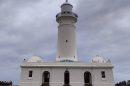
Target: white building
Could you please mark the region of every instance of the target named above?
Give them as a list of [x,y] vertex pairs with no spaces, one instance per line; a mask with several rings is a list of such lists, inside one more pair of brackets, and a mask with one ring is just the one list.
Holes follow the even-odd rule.
[[76,28],[75,23],[77,22],[77,18],[78,18],[77,14],[73,13],[72,8],[74,7],[70,4],[69,4],[67,0],[66,1],[66,2],[61,5],[61,12],[56,15],[56,20],[59,24],[58,29],[58,44],[56,62],[51,62],[53,63],[48,62],[44,62],[40,57],[36,56],[34,56],[27,60],[25,60],[21,66],[21,75],[20,86],[114,86],[114,85],[113,70],[112,72],[113,67],[110,61],[111,60],[106,60],[103,58],[99,56],[97,56],[91,61],[93,62],[87,63],[79,62],[78,60],[76,46]]

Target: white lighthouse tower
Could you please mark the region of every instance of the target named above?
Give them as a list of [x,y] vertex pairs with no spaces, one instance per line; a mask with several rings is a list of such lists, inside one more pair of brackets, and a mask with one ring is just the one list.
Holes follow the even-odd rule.
[[72,11],[73,6],[67,2],[69,1],[67,0],[66,1],[66,2],[61,5],[61,12],[56,15],[56,20],[59,24],[58,29],[58,44],[56,61],[78,61],[77,56],[76,41],[76,28],[75,24],[77,21],[77,16],[78,18],[77,14]]
[[57,54],[56,61],[52,62],[48,62],[44,61],[41,57],[37,56],[33,56],[30,58],[29,59],[25,59],[21,65],[21,71],[20,86],[114,86],[113,67],[113,66],[110,61],[110,60],[104,58],[98,55],[99,56],[94,57],[91,62],[84,62],[78,61],[76,45],[76,28],[75,24],[77,21],[78,16],[72,10],[73,6],[67,2],[69,1],[67,0],[66,1],[66,2],[61,5],[61,12],[56,15],[56,20],[59,24],[58,29],[58,35]]

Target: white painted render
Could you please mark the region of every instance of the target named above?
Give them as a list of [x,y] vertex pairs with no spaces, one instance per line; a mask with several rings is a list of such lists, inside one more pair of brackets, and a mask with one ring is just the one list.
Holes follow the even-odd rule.
[[[113,68],[112,64],[108,63],[91,63],[87,64],[89,63],[75,62],[60,62],[50,63],[46,62],[48,63],[41,62],[43,63],[37,62],[31,62],[33,63],[23,62],[25,63],[21,65],[22,70],[21,73],[22,71],[21,77],[20,86],[40,86],[42,83],[42,76],[44,71],[49,71],[50,73],[50,86],[63,86],[64,84],[64,73],[66,69],[70,72],[70,85],[73,86],[84,86],[84,74],[87,70],[88,71],[91,73],[92,77],[92,82],[93,86],[114,86],[113,72],[112,69]],[[31,79],[28,78],[28,71],[31,70],[33,71],[33,75]],[[105,71],[106,73],[106,77],[104,80],[101,76],[101,71]]]
[[[114,86],[113,67],[113,66],[110,61],[111,60],[106,60],[102,57],[100,56],[96,56],[94,59],[93,58],[91,63],[80,62],[78,61],[76,45],[76,28],[75,24],[77,21],[77,14],[73,13],[72,10],[73,6],[66,1],[65,3],[61,5],[61,11],[58,15],[57,13],[56,19],[59,24],[58,29],[58,38],[57,51],[56,62],[44,62],[40,57],[34,56],[32,58],[25,60],[21,66],[21,73],[20,86],[41,86],[43,82],[44,76],[43,78],[43,73],[46,71],[50,73],[49,77],[49,86],[64,86],[64,74],[66,70],[69,71],[70,77],[69,76],[70,82],[70,86],[85,86],[84,78],[85,72],[89,72],[91,75],[91,82],[92,86]],[[103,71],[105,74],[105,78],[103,78],[101,72]],[[29,73],[31,70],[31,76],[30,78]],[[90,86],[89,84],[88,86]]]
[[75,24],[77,20],[77,18],[72,11],[72,7],[73,7],[72,5],[66,2],[65,3],[61,5],[61,13],[57,14],[57,22],[59,23],[58,30],[58,42],[57,47],[58,45],[57,50],[57,56],[56,61],[61,61],[65,60],[78,61],[77,56],[76,41],[76,28]]

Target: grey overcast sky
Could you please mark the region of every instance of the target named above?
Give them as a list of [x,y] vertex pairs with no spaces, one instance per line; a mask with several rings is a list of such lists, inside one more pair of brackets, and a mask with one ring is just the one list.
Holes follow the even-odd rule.
[[[55,20],[55,17],[58,12],[60,12],[60,5],[66,0],[0,0],[0,81],[7,80],[12,80],[15,84],[19,84],[20,72],[20,65],[24,58],[29,58],[34,55],[40,56],[45,61],[55,61],[56,54],[57,36],[57,24]],[[115,67],[114,70],[114,74],[115,82],[126,80],[130,79],[130,22],[130,0],[68,0],[74,6],[74,10],[79,16],[77,24],[77,42],[78,56],[80,61],[84,61],[88,62],[97,55],[100,55],[106,58],[110,59]]]

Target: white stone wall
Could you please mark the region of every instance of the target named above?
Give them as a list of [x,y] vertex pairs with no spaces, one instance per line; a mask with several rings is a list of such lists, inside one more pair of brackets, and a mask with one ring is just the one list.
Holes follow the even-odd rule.
[[[93,86],[114,86],[113,72],[112,69],[104,68],[100,69],[97,68],[93,69],[92,73],[93,75]],[[101,71],[105,71],[105,74],[106,78],[102,78],[101,75]]]
[[[42,82],[42,75],[41,77],[42,73],[42,72],[40,68],[23,68],[21,71],[21,77],[20,86],[40,86]],[[27,77],[30,75],[28,75],[30,70],[34,71],[33,72],[33,74],[32,78]]]
[[[92,82],[93,86],[114,86],[113,73],[111,68],[81,68],[83,67],[79,68],[69,68],[66,67],[65,69],[65,67],[63,68],[42,68],[38,67],[40,68],[22,68],[21,73],[22,71],[21,76],[20,86],[41,86],[42,82],[42,75],[44,71],[49,71],[50,73],[50,86],[63,86],[64,84],[64,73],[66,69],[67,68],[67,70],[70,72],[70,85],[73,86],[84,86],[84,72],[89,71],[91,73],[92,77]],[[33,71],[33,75],[32,79],[29,79],[28,76],[28,71],[31,70]],[[105,71],[106,75],[106,78],[104,79],[101,78],[101,71]]]
[[[74,61],[77,61],[77,56],[76,41],[76,28],[73,22],[75,21],[72,19],[67,19],[65,18],[61,20],[58,27],[58,42],[57,47],[58,45],[57,56],[56,61],[66,60],[66,59]],[[67,43],[66,41],[67,39]]]

